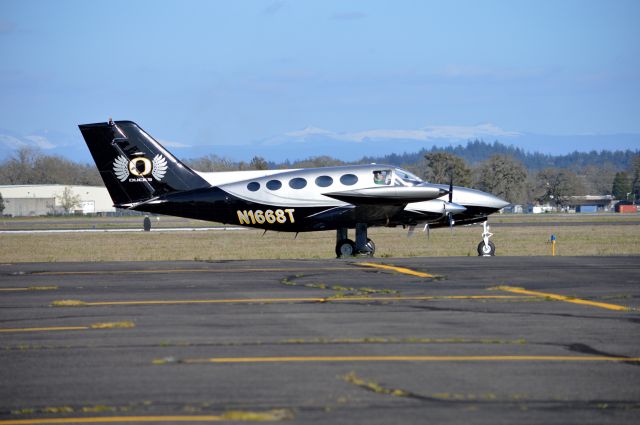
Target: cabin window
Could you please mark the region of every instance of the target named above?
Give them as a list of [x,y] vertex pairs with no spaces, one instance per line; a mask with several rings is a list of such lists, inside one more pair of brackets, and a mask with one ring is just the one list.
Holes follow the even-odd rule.
[[278,180],[271,180],[267,182],[266,187],[270,190],[274,191],[279,189],[282,187],[282,183]]
[[320,187],[326,187],[330,186],[333,182],[333,179],[329,176],[324,175],[316,178],[315,181],[316,185]]
[[294,189],[300,189],[304,188],[307,184],[307,181],[303,178],[295,178],[289,181],[289,186]]
[[247,185],[247,189],[250,191],[255,192],[259,190],[260,188],[260,184],[257,182],[252,182]]
[[391,177],[392,173],[391,170],[386,169],[388,170],[377,170],[373,171],[373,175],[374,183],[378,185],[390,185],[391,183]]
[[343,185],[347,185],[348,186],[356,184],[358,182],[358,178],[356,175],[352,174],[346,174],[342,176],[341,175],[340,181]]

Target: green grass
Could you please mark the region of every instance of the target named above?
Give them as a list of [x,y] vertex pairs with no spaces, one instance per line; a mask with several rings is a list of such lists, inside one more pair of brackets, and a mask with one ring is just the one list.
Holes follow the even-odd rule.
[[[295,239],[292,233],[267,232],[263,237],[261,230],[241,231],[195,231],[118,233],[0,234],[0,263],[25,262],[102,261],[136,260],[141,261],[192,260],[276,259],[334,258],[335,231],[302,233]],[[640,255],[640,225],[572,226],[561,226],[548,217],[541,217],[548,220],[548,226],[512,226],[493,229],[495,235],[492,239],[497,247],[497,255],[510,256],[551,255],[550,234],[557,236],[556,254],[562,256],[607,255]],[[481,239],[482,226],[457,227],[451,232],[447,229],[431,230],[430,240],[421,231],[416,231],[413,237],[407,239],[407,231],[400,228],[371,228],[369,234],[377,246],[376,257],[447,256],[477,256],[476,248]]]

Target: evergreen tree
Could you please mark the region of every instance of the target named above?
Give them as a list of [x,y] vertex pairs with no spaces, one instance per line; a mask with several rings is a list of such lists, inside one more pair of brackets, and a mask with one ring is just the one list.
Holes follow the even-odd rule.
[[631,180],[626,172],[617,172],[615,175],[612,186],[612,195],[617,199],[623,200],[627,199],[627,194],[632,193],[632,184]]
[[454,184],[462,186],[471,186],[471,170],[463,159],[453,154],[445,152],[433,152],[425,155],[426,165],[426,172],[424,176],[428,182],[445,184],[449,183],[450,179],[453,179]]
[[634,195],[634,201],[640,200],[640,155],[636,155],[632,161],[632,191]]

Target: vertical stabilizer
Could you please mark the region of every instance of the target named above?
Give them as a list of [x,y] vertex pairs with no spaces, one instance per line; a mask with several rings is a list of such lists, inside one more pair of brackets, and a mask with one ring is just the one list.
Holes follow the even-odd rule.
[[106,123],[84,124],[79,127],[93,157],[102,178],[116,207],[127,208],[144,201],[169,193],[196,189],[210,186],[207,182],[176,158],[136,124],[130,121],[110,121]]

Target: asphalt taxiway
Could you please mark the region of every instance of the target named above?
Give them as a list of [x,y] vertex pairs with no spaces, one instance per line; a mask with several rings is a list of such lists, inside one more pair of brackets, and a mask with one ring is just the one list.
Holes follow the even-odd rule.
[[87,423],[103,420],[112,423],[194,423],[241,420],[292,420],[296,423],[598,423],[639,423],[640,413],[640,257],[467,257],[445,258],[199,262],[36,263],[0,264],[0,424]]

